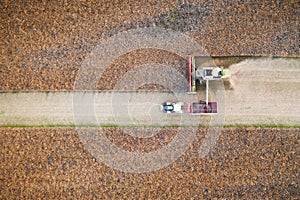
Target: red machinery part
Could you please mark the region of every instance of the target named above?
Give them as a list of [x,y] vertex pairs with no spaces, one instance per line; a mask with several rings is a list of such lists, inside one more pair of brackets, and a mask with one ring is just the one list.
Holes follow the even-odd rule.
[[189,113],[193,113],[192,107],[192,103],[188,103],[187,108],[187,112]]
[[188,57],[188,84],[189,84],[188,88],[188,92],[192,92],[192,73],[191,75],[192,71],[192,57],[190,54]]

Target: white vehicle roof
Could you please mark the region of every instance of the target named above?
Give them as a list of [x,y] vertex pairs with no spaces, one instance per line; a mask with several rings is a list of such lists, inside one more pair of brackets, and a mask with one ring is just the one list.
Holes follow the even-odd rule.
[[182,110],[182,104],[180,103],[174,103],[173,108],[174,106],[174,111],[177,112],[181,112]]

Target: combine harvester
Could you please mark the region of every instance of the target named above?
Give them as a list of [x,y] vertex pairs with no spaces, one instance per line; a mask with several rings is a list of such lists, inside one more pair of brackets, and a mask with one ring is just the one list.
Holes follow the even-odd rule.
[[218,80],[225,78],[229,78],[231,74],[230,73],[229,69],[224,69],[220,67],[209,67],[197,68],[196,58],[193,56],[188,56],[188,79],[189,83],[188,94],[196,94],[196,80],[200,80],[199,81],[201,85],[204,81],[206,84],[206,100],[202,100],[198,102],[185,103],[183,102],[166,102],[161,105],[161,110],[166,113],[188,113],[197,115],[206,114],[214,114],[218,112],[217,107],[217,102],[208,102],[209,81]]

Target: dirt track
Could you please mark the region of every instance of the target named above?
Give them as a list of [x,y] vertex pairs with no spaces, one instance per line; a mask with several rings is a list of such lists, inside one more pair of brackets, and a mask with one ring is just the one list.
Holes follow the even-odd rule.
[[[203,117],[190,116],[186,114],[177,116],[176,115],[167,117],[159,110],[159,106],[162,102],[169,101],[177,101],[188,102],[197,101],[199,97],[185,94],[183,90],[183,93],[149,92],[132,92],[84,93],[22,93],[0,94],[0,110],[2,114],[0,116],[0,125],[6,125],[10,124],[15,125],[66,125],[75,124],[74,119],[74,113],[76,118],[76,110],[73,109],[73,105],[79,109],[78,115],[83,116],[93,116],[94,112],[88,113],[86,110],[89,103],[94,103],[91,107],[95,112],[99,124],[115,124],[123,126],[146,125],[152,126],[175,125],[205,125],[207,120]],[[298,90],[300,87],[300,81],[299,60],[295,59],[282,59],[250,59],[231,66],[232,74],[231,80],[232,90],[226,90],[223,97],[221,93],[221,88],[211,86],[211,101],[219,101],[215,98],[225,99],[225,102],[219,102],[219,109],[225,124],[240,124],[255,125],[259,124],[280,125],[300,125],[300,94]],[[83,124],[90,124],[91,122],[80,117],[83,121],[78,123]],[[204,91],[200,91],[202,97],[204,97]],[[92,101],[88,102],[89,95]]]
[[300,83],[299,79],[300,73],[300,60],[282,59],[268,59],[258,59],[256,60],[250,59],[234,65],[230,67],[232,74],[231,82],[233,90],[227,91],[226,96],[226,123],[238,123],[247,124],[251,123],[262,124],[300,124],[299,118],[300,114],[300,91],[299,93]]

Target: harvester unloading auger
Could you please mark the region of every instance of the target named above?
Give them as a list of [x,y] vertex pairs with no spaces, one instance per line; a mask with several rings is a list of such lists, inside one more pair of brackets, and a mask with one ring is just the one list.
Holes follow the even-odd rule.
[[192,114],[213,114],[218,112],[217,106],[217,102],[209,102],[208,97],[209,85],[209,81],[215,81],[230,77],[231,75],[229,69],[225,69],[222,67],[209,67],[197,68],[196,58],[193,56],[188,56],[188,83],[189,81],[188,92],[190,94],[196,94],[196,79],[201,83],[206,82],[206,99],[198,102],[182,103],[184,102],[165,102],[160,108],[166,113],[184,113],[184,112]]

